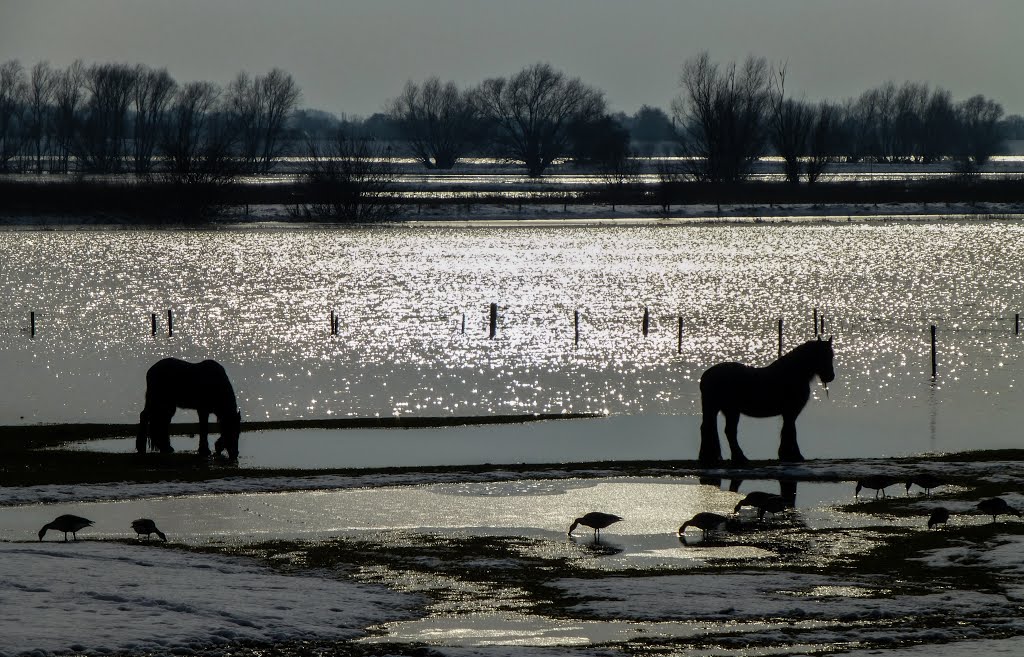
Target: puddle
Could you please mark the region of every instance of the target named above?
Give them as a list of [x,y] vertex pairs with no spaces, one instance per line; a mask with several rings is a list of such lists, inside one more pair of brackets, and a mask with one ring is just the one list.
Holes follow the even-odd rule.
[[[542,647],[551,646],[578,646],[609,643],[620,643],[640,638],[649,639],[670,638],[676,640],[694,637],[704,638],[718,634],[738,634],[786,629],[802,629],[826,627],[824,622],[755,622],[749,623],[731,622],[721,623],[687,622],[646,623],[626,621],[593,621],[553,619],[535,615],[507,613],[478,613],[433,617],[414,621],[389,623],[381,627],[387,635],[364,638],[361,643],[378,644],[413,642],[447,646],[467,646],[476,647],[497,645]],[[772,654],[754,651],[748,654]]]

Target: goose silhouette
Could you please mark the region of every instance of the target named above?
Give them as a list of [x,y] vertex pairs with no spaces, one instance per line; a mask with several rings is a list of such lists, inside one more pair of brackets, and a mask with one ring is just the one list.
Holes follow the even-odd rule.
[[931,489],[940,486],[945,485],[946,481],[932,474],[926,473],[922,473],[913,476],[906,481],[905,487],[908,495],[912,486],[916,485],[923,489],[926,495],[930,495]]
[[166,542],[166,535],[158,529],[153,519],[142,518],[132,521],[131,526],[132,528],[139,536],[146,535],[147,539],[154,533],[158,535],[160,539]]
[[706,538],[707,532],[719,529],[727,523],[728,518],[720,514],[709,512],[700,512],[684,523],[679,527],[678,534],[684,536],[686,529],[691,526],[696,527],[702,530],[702,537]]
[[572,533],[578,525],[583,525],[593,529],[595,539],[599,538],[601,529],[605,528],[616,522],[623,520],[623,518],[613,514],[593,511],[588,513],[581,517],[575,519],[567,531],[568,535],[572,535]]
[[884,489],[898,482],[898,478],[887,475],[872,475],[857,481],[855,489],[855,497],[859,497],[859,492],[863,489],[871,489],[875,491],[876,500],[880,492],[883,498],[886,496]]
[[977,508],[986,515],[991,515],[994,523],[998,515],[1014,515],[1021,518],[1021,512],[1010,506],[1003,498],[997,497],[983,499],[977,504]]
[[734,508],[734,512],[738,512],[744,506],[750,506],[758,509],[758,519],[762,520],[766,512],[775,514],[785,510],[787,506],[785,499],[781,496],[776,494],[760,491],[753,491],[741,500]]
[[928,530],[939,524],[946,524],[949,518],[950,514],[949,510],[944,507],[936,507],[932,512],[928,520]]
[[65,514],[58,517],[53,521],[43,526],[38,533],[40,542],[48,530],[63,532],[65,542],[67,542],[67,534],[71,533],[75,541],[77,541],[77,531],[94,524],[91,520],[71,514]]

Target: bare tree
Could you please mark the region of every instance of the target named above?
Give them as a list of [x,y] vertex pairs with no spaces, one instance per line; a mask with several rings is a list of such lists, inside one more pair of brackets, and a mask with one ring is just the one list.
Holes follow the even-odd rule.
[[492,124],[495,132],[494,141],[498,153],[509,160],[523,163],[530,177],[539,177],[556,159],[565,155],[569,145],[568,127],[574,122],[594,120],[605,112],[605,101],[602,92],[585,84],[578,78],[569,78],[546,63],[539,63],[522,70],[509,78],[492,78],[484,81],[473,93],[474,101],[482,117]]
[[768,121],[770,142],[784,162],[784,172],[788,182],[795,185],[799,183],[801,170],[801,158],[807,150],[807,142],[812,122],[812,110],[805,102],[785,97],[786,66],[782,65],[772,76],[773,83],[770,93]]
[[95,64],[88,69],[85,76],[85,85],[90,94],[86,107],[86,115],[76,142],[78,153],[89,169],[104,173],[118,171],[122,168],[126,140],[128,111],[137,77],[136,68],[125,64]]
[[58,164],[57,170],[68,174],[70,158],[73,149],[75,135],[77,130],[76,121],[83,98],[84,90],[85,67],[81,60],[77,60],[66,69],[56,73],[54,93],[54,134]]
[[179,88],[168,108],[165,122],[162,127],[159,147],[167,162],[166,172],[180,179],[187,180],[192,177],[202,177],[209,169],[210,159],[219,160],[230,156],[230,142],[225,143],[222,132],[213,124],[216,120],[214,114],[221,91],[214,84],[207,82],[191,82]]
[[822,102],[810,110],[811,120],[807,142],[806,169],[808,184],[812,185],[816,183],[829,164],[835,162],[838,158],[842,147],[840,143],[840,126],[841,108],[829,102]]
[[163,126],[167,109],[173,97],[177,84],[165,69],[155,70],[139,65],[136,69],[136,82],[133,95],[134,118],[133,143],[133,156],[135,172],[139,174],[148,173],[152,168],[152,160]]
[[7,171],[11,161],[22,149],[24,138],[24,112],[28,88],[28,84],[24,68],[18,60],[11,60],[0,65],[0,171]]
[[303,187],[308,200],[305,210],[307,216],[346,222],[377,222],[395,218],[399,209],[393,200],[395,169],[390,151],[373,140],[349,137],[339,129],[334,140],[325,146],[310,140],[307,145],[311,163],[310,171],[304,176]]
[[40,61],[32,68],[27,97],[27,137],[31,144],[35,162],[36,173],[42,173],[43,169],[44,141],[50,133],[53,97],[56,81],[56,75],[47,61]]
[[389,103],[387,111],[390,118],[396,122],[413,155],[429,169],[451,169],[462,154],[471,139],[477,112],[468,92],[460,91],[454,82],[442,83],[438,77],[431,77],[420,85],[408,80],[400,96]]
[[679,81],[684,93],[673,101],[673,111],[682,129],[683,150],[691,157],[691,172],[697,179],[718,182],[736,182],[746,178],[757,158],[762,154],[765,140],[765,125],[769,102],[769,70],[765,58],[748,57],[740,69],[733,62],[723,69],[711,62],[708,53],[704,52],[686,62]]
[[959,103],[956,108],[961,130],[961,140],[958,154],[961,160],[976,166],[984,165],[993,155],[999,152],[1003,138],[998,126],[1004,110],[1000,104],[979,94]]
[[927,164],[935,162],[953,152],[957,127],[957,119],[956,112],[952,99],[952,94],[947,90],[936,88],[931,93],[924,109],[924,114],[922,118],[922,130],[920,154],[922,162]]
[[302,95],[291,75],[275,67],[264,76],[251,77],[242,71],[229,86],[227,92],[227,105],[235,130],[239,137],[240,156],[253,172],[269,172],[275,159],[280,156],[282,138],[287,117],[297,104]]

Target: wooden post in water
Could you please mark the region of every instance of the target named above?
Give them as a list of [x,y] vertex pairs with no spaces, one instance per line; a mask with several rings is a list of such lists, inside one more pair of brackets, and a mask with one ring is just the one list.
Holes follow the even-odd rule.
[[157,318],[156,313],[151,313],[151,336],[155,337],[157,330]]
[[332,308],[330,316],[330,331],[332,336],[338,335],[339,326],[340,320],[335,311]]
[[496,337],[498,308],[497,303],[490,303],[489,320],[489,338],[493,339]]
[[167,312],[168,324],[168,337],[173,337],[173,311],[169,308]]
[[461,322],[461,334],[465,335],[465,330],[466,318],[465,313],[462,313]]
[[825,318],[823,313],[820,318],[820,335],[824,337],[825,329]]
[[818,310],[815,306],[813,313],[813,323],[814,335],[817,337],[819,334]]
[[645,306],[643,318],[642,323],[642,331],[644,338],[648,337],[650,325],[650,321],[649,308]]
[[931,375],[934,380],[937,375],[937,364],[936,341],[936,325],[932,324],[930,328],[931,338]]
[[1015,335],[1019,335],[1020,322],[1020,314],[1016,312],[1015,317],[1015,324],[1014,333]]
[[30,311],[30,337],[33,338],[35,337],[36,329],[35,311]]
[[574,345],[578,347],[580,334],[580,313],[577,309],[574,313]]
[[783,320],[781,317],[778,321],[778,357],[782,358],[781,357],[783,352],[783,333],[784,325]]
[[678,329],[677,350],[677,354],[681,354],[682,350],[683,332],[683,317],[680,315],[678,318]]

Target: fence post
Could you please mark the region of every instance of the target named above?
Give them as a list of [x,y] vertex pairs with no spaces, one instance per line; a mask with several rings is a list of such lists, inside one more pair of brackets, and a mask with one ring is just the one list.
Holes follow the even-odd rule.
[[937,375],[937,364],[936,341],[936,325],[932,324],[930,328],[931,338],[931,375],[934,380]]
[[151,336],[155,337],[157,330],[157,318],[156,313],[151,313]]
[[497,303],[490,303],[489,320],[489,338],[494,339],[496,335],[497,325],[497,312],[498,308]]
[[781,357],[783,352],[783,337],[784,323],[782,317],[778,321],[778,357],[782,358]]
[[678,318],[678,329],[677,350],[677,354],[682,354],[683,330],[683,317],[680,315]]
[[819,334],[818,310],[815,306],[813,313],[813,323],[814,333],[817,338]]
[[168,337],[173,337],[173,313],[171,309],[167,309],[168,327]]
[[650,322],[649,308],[645,306],[642,324],[642,331],[644,338],[648,337],[649,332]]
[[35,337],[36,329],[36,325],[35,312],[30,310],[30,337],[33,338]]
[[1014,333],[1015,335],[1019,335],[1020,320],[1020,315],[1019,313],[1015,313],[1015,320]]
[[580,313],[577,309],[574,313],[574,345],[578,347],[580,334]]

